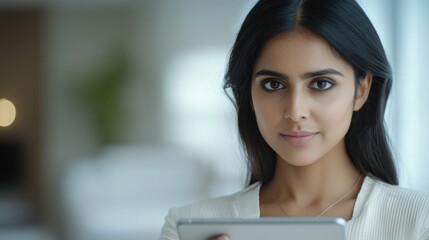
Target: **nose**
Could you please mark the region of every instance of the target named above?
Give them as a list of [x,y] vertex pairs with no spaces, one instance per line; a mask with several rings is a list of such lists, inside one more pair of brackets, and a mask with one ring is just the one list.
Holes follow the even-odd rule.
[[299,122],[309,118],[310,110],[309,112],[308,101],[308,96],[305,95],[305,93],[295,90],[290,93],[286,101],[287,103],[285,107],[285,112],[284,117],[289,120],[293,122]]

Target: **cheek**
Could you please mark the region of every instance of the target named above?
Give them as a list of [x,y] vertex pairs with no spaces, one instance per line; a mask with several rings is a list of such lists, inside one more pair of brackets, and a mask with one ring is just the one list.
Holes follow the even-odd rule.
[[267,102],[259,101],[255,101],[253,102],[254,110],[258,126],[262,132],[265,129],[270,129],[268,128],[272,127],[273,123],[276,122],[276,112],[275,107]]
[[256,116],[257,124],[262,134],[264,135],[263,131],[264,132],[272,131],[282,118],[282,111],[280,106],[277,101],[273,101],[272,99],[260,96],[260,93],[256,92],[257,93],[252,93],[252,99],[255,116]]
[[349,128],[353,112],[353,99],[349,96],[344,96],[341,100],[337,100],[330,103],[325,103],[324,106],[319,106],[315,108],[315,112],[314,116],[318,122],[322,125],[321,127],[325,129],[330,129],[332,128],[342,132],[347,132],[348,128]]

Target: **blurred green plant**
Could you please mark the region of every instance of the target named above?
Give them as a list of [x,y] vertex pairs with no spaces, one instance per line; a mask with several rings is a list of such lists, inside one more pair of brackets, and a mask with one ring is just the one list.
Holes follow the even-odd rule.
[[99,143],[101,146],[119,143],[123,141],[123,129],[128,119],[126,111],[122,101],[122,92],[129,79],[132,68],[131,60],[129,55],[122,47],[116,47],[112,52],[112,57],[108,59],[102,66],[81,79],[73,88],[74,95],[81,107],[85,109],[92,119],[95,132],[98,138]]

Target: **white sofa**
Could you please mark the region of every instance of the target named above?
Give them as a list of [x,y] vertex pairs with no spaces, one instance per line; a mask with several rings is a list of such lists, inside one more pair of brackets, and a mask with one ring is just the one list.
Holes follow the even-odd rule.
[[212,185],[213,173],[209,166],[192,154],[183,152],[177,149],[157,147],[121,146],[106,148],[98,157],[91,159],[82,159],[73,163],[64,177],[63,192],[63,204],[67,235],[70,240],[153,240],[158,239],[163,222],[169,208],[186,204],[209,197]]

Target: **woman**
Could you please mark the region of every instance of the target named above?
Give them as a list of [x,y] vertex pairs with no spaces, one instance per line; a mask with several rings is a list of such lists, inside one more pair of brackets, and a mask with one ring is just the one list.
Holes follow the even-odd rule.
[[178,239],[175,222],[181,218],[242,218],[277,217],[341,217],[347,220],[347,239],[429,239],[429,195],[397,187],[398,180],[384,125],[384,113],[392,83],[391,70],[378,35],[364,12],[354,0],[260,0],[249,13],[240,30],[232,50],[225,80],[225,88],[231,88],[237,111],[239,131],[249,162],[249,186],[244,190],[233,195],[208,200],[186,207],[170,210],[161,234],[161,239]]

